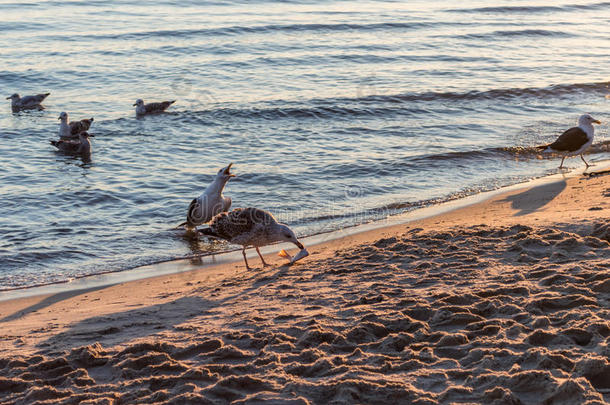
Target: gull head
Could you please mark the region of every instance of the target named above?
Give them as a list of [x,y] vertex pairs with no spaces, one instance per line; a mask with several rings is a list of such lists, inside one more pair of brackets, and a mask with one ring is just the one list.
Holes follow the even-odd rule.
[[230,163],[229,165],[219,170],[216,176],[217,179],[221,179],[222,180],[227,181],[232,177],[236,177],[235,174],[231,173],[230,170],[233,164],[234,163]]
[[601,121],[598,120],[593,118],[590,114],[584,114],[579,117],[579,125],[591,125],[595,123],[596,124],[601,124]]
[[59,120],[63,121],[67,121],[68,119],[68,114],[65,112],[61,112],[58,118]]
[[134,102],[133,106],[142,106],[144,104],[142,99],[137,99],[135,103]]
[[20,98],[19,94],[15,93],[13,94],[9,97],[6,98],[8,101],[9,99],[14,101],[16,100],[19,100]]
[[276,236],[278,241],[290,242],[296,245],[300,249],[304,249],[303,244],[299,242],[296,236],[292,230],[288,226],[284,224],[278,224],[276,231]]

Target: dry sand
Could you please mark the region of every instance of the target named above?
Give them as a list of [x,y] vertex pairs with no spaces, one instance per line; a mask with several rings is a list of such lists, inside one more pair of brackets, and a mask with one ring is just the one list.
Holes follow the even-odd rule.
[[93,403],[110,404],[153,403],[436,404],[602,404],[610,402],[610,175],[580,176],[504,194],[487,201],[432,218],[355,235],[310,248],[311,256],[292,266],[281,266],[279,257],[273,267],[247,272],[242,262],[105,287],[9,301],[0,303],[0,403]]

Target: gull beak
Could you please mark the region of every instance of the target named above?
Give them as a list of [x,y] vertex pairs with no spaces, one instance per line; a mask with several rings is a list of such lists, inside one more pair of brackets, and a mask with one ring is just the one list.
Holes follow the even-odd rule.
[[601,124],[601,121],[597,120],[593,120],[592,122],[598,124],[602,125]]
[[88,137],[95,137],[95,135],[93,134],[88,134]]
[[302,250],[304,249],[304,245],[297,241],[298,242],[294,242],[294,243],[298,248]]
[[234,174],[230,173],[230,170],[233,164],[234,163],[230,163],[224,170],[223,172],[224,174],[229,176],[230,177],[237,177]]
[[13,97],[6,97],[7,100],[11,99]]
[[61,120],[61,116],[57,118],[59,119],[57,120]]
[[134,103],[133,106],[136,106],[137,104],[138,103]]

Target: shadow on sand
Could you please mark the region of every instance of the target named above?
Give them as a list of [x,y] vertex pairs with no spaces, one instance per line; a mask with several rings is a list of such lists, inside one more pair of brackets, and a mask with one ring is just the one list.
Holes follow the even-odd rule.
[[25,308],[19,310],[10,315],[5,316],[4,318],[0,319],[0,323],[8,322],[16,320],[29,314],[43,309],[61,301],[72,298],[79,295],[85,294],[102,289],[110,287],[112,285],[108,285],[102,286],[78,290],[63,292],[51,295],[36,303]]
[[67,330],[53,335],[46,340],[38,344],[38,347],[46,351],[61,351],[97,342],[109,346],[120,344],[134,339],[151,335],[164,331],[170,331],[176,326],[198,316],[207,314],[217,303],[195,296],[187,296],[165,303],[97,316],[88,318],[70,325]]
[[544,184],[507,197],[501,202],[510,202],[513,209],[519,211],[513,215],[515,216],[522,216],[535,212],[548,204],[562,192],[564,191],[567,185],[565,179],[559,181],[547,184]]

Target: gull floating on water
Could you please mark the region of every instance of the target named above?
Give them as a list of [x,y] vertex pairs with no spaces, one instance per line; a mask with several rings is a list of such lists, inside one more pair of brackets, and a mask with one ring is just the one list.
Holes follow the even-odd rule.
[[89,138],[95,136],[85,131],[78,134],[79,140],[52,140],[49,142],[59,150],[66,153],[75,154],[86,155],[90,155],[91,151],[91,144]]
[[136,115],[140,116],[142,115],[158,113],[164,112],[171,104],[175,103],[175,100],[171,101],[167,101],[159,102],[144,104],[143,99],[137,99],[133,106],[136,106]]
[[26,109],[38,108],[43,107],[40,105],[45,98],[51,94],[49,93],[39,94],[35,95],[20,97],[18,93],[14,93],[14,94],[6,98],[11,100],[11,106],[13,110]]
[[590,166],[583,157],[583,153],[591,146],[594,138],[594,128],[592,123],[601,124],[601,121],[594,119],[590,114],[584,114],[579,117],[578,126],[569,129],[559,136],[557,140],[550,144],[536,147],[547,153],[553,152],[563,154],[563,157],[559,168],[563,168],[563,164],[566,157],[580,155],[587,168]]
[[94,119],[93,117],[89,119],[85,119],[78,121],[68,122],[68,114],[65,112],[61,112],[58,118],[61,122],[60,123],[59,134],[60,138],[65,139],[74,139],[78,138],[78,134],[85,131],[88,131]]
[[212,183],[208,186],[200,196],[192,200],[188,208],[187,215],[187,221],[179,226],[185,225],[190,228],[195,228],[199,225],[209,222],[214,216],[222,212],[226,212],[230,209],[232,201],[230,197],[225,197],[221,194],[227,182],[235,175],[230,172],[233,163],[230,163],[227,167],[220,169]]
[[233,244],[241,245],[246,268],[250,270],[247,260],[245,251],[247,247],[251,246],[255,248],[264,266],[268,266],[258,248],[276,242],[291,242],[296,245],[299,249],[303,250],[304,246],[299,242],[294,233],[287,225],[278,223],[271,213],[260,209],[249,207],[251,208],[238,208],[228,212],[224,212],[217,215],[213,218],[208,228],[197,230],[202,235],[223,239]]

